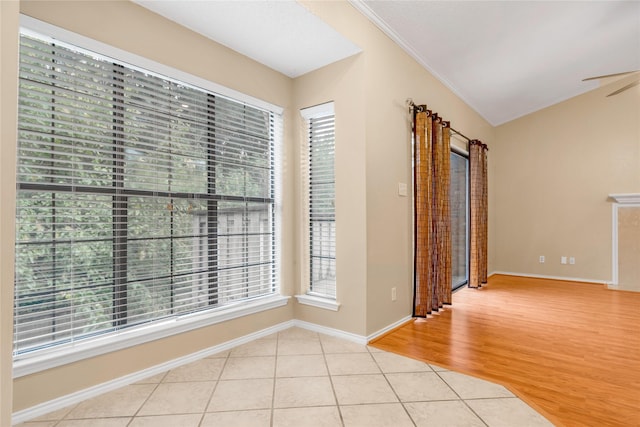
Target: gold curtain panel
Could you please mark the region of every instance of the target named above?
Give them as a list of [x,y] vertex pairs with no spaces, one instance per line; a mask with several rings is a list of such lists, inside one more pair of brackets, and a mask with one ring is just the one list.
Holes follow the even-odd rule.
[[487,283],[487,266],[488,260],[487,254],[488,232],[488,190],[487,167],[487,153],[488,149],[486,145],[477,140],[471,140],[469,144],[470,180],[470,258],[469,287],[478,288]]
[[451,284],[452,278],[451,245],[450,182],[450,145],[449,122],[444,121],[436,114],[428,110],[417,112],[415,118],[414,179],[415,187],[414,209],[415,221],[415,271],[414,316],[423,317],[451,302]]

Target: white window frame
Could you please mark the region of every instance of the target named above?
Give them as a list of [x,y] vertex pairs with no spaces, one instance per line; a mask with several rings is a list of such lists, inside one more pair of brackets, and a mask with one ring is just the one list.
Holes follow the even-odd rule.
[[310,265],[311,259],[310,212],[310,155],[309,150],[310,132],[310,120],[335,115],[334,101],[325,103],[300,110],[304,130],[301,146],[301,201],[302,223],[301,231],[301,273],[302,293],[296,296],[297,301],[301,304],[312,306],[333,311],[339,311],[337,282],[335,296],[317,292],[311,291],[311,269]]
[[214,83],[202,78],[60,28],[21,14],[20,21],[22,34],[34,35],[41,39],[45,35],[52,40],[61,41],[92,53],[125,62],[130,65],[198,87],[273,112],[276,121],[275,126],[276,140],[274,157],[275,180],[274,184],[275,194],[274,210],[275,214],[275,276],[276,290],[274,294],[240,302],[204,312],[198,312],[168,319],[163,321],[124,330],[116,334],[100,336],[66,345],[44,349],[29,353],[22,353],[14,357],[13,370],[13,377],[17,378],[100,355],[204,327],[287,305],[290,297],[281,295],[280,286],[281,241],[282,135],[282,117],[284,108]]

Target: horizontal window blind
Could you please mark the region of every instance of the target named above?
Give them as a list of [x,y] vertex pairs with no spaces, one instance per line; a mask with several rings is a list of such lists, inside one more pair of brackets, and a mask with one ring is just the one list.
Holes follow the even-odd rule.
[[335,117],[333,111],[333,103],[316,113],[312,113],[308,118],[308,136],[309,186],[308,190],[309,206],[309,213],[310,293],[336,299],[336,258],[335,181],[334,163],[335,157]]
[[274,230],[274,149],[277,117],[273,113],[116,61],[94,56],[73,48],[22,34],[20,49],[19,115],[14,354],[67,343],[139,325],[275,293],[276,249]]

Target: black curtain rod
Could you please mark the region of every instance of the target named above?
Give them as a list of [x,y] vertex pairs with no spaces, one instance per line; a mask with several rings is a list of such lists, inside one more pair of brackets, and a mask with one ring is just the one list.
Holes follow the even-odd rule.
[[[423,112],[427,111],[427,106],[425,105],[416,105],[413,101],[413,100],[408,98],[406,102],[409,108],[412,112]],[[465,139],[469,143],[473,141],[473,140],[467,137],[463,134],[450,126],[449,127],[450,131],[451,131]]]

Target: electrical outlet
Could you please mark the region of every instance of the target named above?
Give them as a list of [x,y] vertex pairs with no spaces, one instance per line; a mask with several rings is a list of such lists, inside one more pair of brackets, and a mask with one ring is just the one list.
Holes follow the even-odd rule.
[[539,258],[539,263],[544,263],[545,261],[545,256],[543,255],[542,254]]
[[571,265],[575,265],[575,257],[570,257],[569,260],[569,264]]
[[396,287],[392,287],[394,288],[391,288],[391,299],[392,301],[396,301],[397,297],[397,294]]
[[561,259],[561,264],[567,264],[567,258],[566,256],[562,256]]

